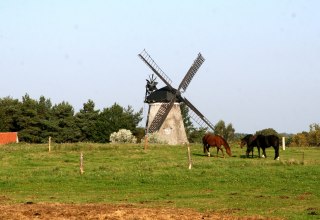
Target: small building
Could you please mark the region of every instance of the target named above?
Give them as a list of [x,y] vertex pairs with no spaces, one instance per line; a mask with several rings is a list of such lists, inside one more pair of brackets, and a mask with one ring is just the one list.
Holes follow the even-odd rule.
[[0,132],[0,145],[2,144],[17,143],[19,142],[18,137],[18,132]]

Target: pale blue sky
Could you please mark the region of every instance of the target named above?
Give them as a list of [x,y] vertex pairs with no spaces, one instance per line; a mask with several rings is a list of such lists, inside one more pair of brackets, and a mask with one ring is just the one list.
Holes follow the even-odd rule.
[[224,1],[203,0],[173,1],[158,1],[138,0],[132,1],[64,0],[0,0],[0,70],[1,78],[0,97],[9,96],[20,99],[27,92],[34,100],[43,95],[55,104],[66,100],[78,111],[88,99],[92,99],[98,109],[109,107],[116,102],[125,107],[131,105],[137,111],[141,108],[148,109],[144,102],[145,80],[152,71],[136,56],[145,48],[157,63],[173,81],[174,86],[178,85],[200,51],[206,60],[194,78],[184,95],[214,124],[221,119],[228,123],[232,123],[237,132],[251,133],[266,128],[273,128],[279,132],[294,133],[309,129],[310,123],[320,123],[320,1],[312,0]]

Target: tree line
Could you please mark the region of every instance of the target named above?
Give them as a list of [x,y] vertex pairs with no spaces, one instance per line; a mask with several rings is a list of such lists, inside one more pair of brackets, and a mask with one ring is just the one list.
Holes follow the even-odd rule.
[[[131,106],[125,108],[116,103],[109,107],[99,110],[95,108],[95,103],[89,99],[77,113],[69,103],[64,101],[60,103],[53,105],[51,100],[42,96],[37,100],[32,98],[27,94],[23,96],[21,101],[10,97],[0,98],[0,132],[19,132],[19,140],[24,142],[33,143],[43,143],[47,142],[50,136],[56,143],[77,142],[98,142],[103,143],[110,142],[110,136],[113,132],[117,132],[121,129],[129,129],[139,142],[144,136],[145,129],[138,126],[142,119],[142,108],[136,113]],[[181,109],[186,132],[190,143],[201,142],[202,137],[207,130],[203,128],[194,127],[188,114],[188,108],[181,104]],[[229,141],[235,138],[235,131],[231,124],[225,125],[224,121],[220,120],[215,126],[214,133],[222,136]]]
[[24,142],[35,143],[46,143],[50,135],[54,141],[59,143],[84,141],[85,142],[100,142],[102,143],[109,142],[110,134],[121,129],[127,129],[137,136],[143,136],[143,130],[137,126],[142,119],[142,109],[136,113],[131,106],[125,108],[116,103],[102,110],[95,109],[95,103],[91,100],[87,101],[79,112],[75,112],[74,108],[69,103],[64,101],[60,103],[53,105],[51,101],[43,96],[37,100],[33,99],[27,94],[22,97],[22,101],[8,97],[0,98],[0,132],[19,132],[19,140]]
[[257,134],[272,135],[270,134],[276,135],[280,137],[286,137],[286,145],[291,146],[299,146],[297,147],[304,146],[302,147],[309,146],[320,146],[320,124],[314,123],[309,126],[309,132],[305,131],[295,134],[290,134],[282,133],[278,134],[274,129],[270,128],[261,130],[262,131],[257,131],[256,134]]
[[305,131],[296,134],[289,138],[293,146],[320,146],[320,124],[314,123],[309,126],[309,132]]
[[[37,100],[33,99],[27,94],[23,96],[21,101],[10,97],[0,98],[0,132],[19,132],[19,140],[24,142],[33,143],[46,143],[50,135],[56,143],[77,142],[98,142],[103,143],[110,142],[110,136],[113,132],[117,132],[121,129],[125,129],[130,130],[137,139],[138,143],[144,136],[144,128],[137,126],[142,120],[142,109],[135,112],[131,106],[123,107],[116,103],[109,107],[104,108],[101,110],[95,108],[95,103],[89,99],[77,113],[69,103],[64,101],[60,103],[53,105],[51,101],[43,96]],[[292,135],[279,134],[272,128],[261,130],[256,133],[269,134],[274,134],[287,137],[286,144],[294,146],[320,146],[320,124],[315,123],[310,125],[309,132],[306,131]],[[181,104],[181,109],[188,140],[192,143],[199,143],[207,130],[203,128],[195,127],[191,121],[191,119],[188,115],[188,108]],[[231,123],[226,125],[224,121],[220,120],[215,124],[213,133],[223,136],[228,141],[238,140],[245,135],[236,133]]]

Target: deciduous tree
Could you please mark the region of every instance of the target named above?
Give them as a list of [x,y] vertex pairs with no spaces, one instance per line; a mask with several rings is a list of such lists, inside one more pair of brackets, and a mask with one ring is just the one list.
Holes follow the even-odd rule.
[[229,141],[233,139],[235,134],[235,130],[230,122],[226,127],[224,120],[219,120],[214,127],[214,134],[222,136],[225,140]]
[[308,136],[308,141],[309,145],[316,146],[320,146],[320,125],[315,123],[314,123],[309,126],[309,128],[310,128]]
[[256,134],[269,135],[276,135],[277,137],[278,133],[272,128],[265,128],[267,129],[263,129],[261,130],[256,132]]

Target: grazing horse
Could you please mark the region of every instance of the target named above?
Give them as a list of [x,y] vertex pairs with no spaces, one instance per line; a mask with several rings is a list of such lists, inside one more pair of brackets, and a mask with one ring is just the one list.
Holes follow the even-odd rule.
[[279,160],[279,138],[275,135],[266,135],[268,136],[262,135],[256,135],[252,137],[251,141],[247,142],[247,149],[246,153],[248,158],[250,151],[253,151],[253,147],[257,145],[259,157],[260,157],[260,148],[261,148],[263,152],[262,157],[267,157],[266,154],[265,149],[271,147],[271,146],[273,147],[275,151],[275,155],[274,159],[277,160],[275,159]]
[[248,158],[249,156],[250,150],[251,150],[252,154],[251,155],[253,159],[253,148],[255,146],[251,146],[253,147],[251,148],[250,149],[249,151],[249,146],[255,138],[255,136],[251,134],[249,134],[247,135],[241,139],[240,147],[243,148],[244,145],[247,145],[247,149],[246,154]]
[[221,137],[222,136],[210,134],[206,134],[202,139],[204,148],[204,153],[208,153],[207,154],[210,158],[210,154],[209,149],[212,145],[213,146],[217,147],[217,157],[218,155],[219,150],[221,150],[224,158],[224,153],[222,147],[221,148],[222,144],[226,150],[227,154],[230,156],[232,156],[231,150],[226,140]]

